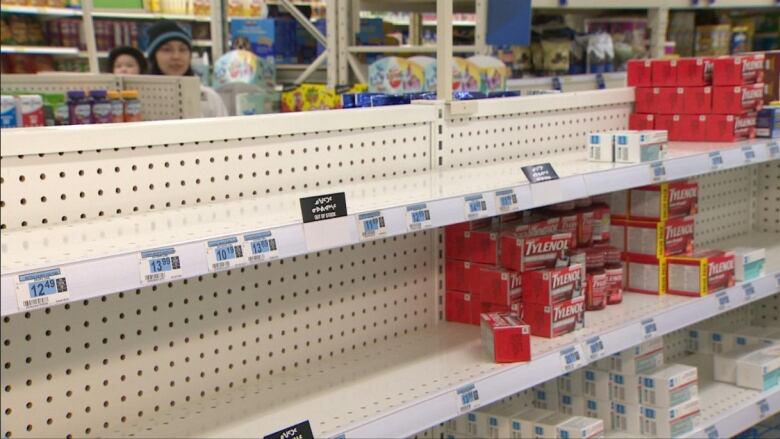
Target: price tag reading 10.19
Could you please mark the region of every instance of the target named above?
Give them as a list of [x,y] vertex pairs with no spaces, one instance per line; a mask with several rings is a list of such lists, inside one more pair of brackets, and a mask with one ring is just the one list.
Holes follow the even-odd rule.
[[357,216],[358,230],[360,235],[360,239],[363,240],[384,236],[386,233],[385,217],[378,211],[361,214]]
[[505,213],[512,212],[518,210],[518,201],[517,196],[512,188],[505,190],[495,192],[496,204],[497,208],[500,213]]
[[464,198],[465,206],[466,220],[473,220],[479,218],[483,216],[487,213],[487,207],[486,202],[481,194],[477,195],[468,196]]
[[657,326],[653,318],[649,318],[651,319],[646,319],[641,321],[641,327],[642,335],[644,339],[649,339],[655,336],[657,330]]
[[182,270],[180,258],[177,254],[175,248],[169,247],[141,252],[140,263],[141,283],[146,284],[174,280],[182,277]]
[[580,367],[584,364],[584,359],[582,354],[580,345],[574,345],[576,346],[571,346],[560,351],[560,356],[562,364],[562,368],[564,372],[569,372]]
[[37,272],[24,274],[18,276],[16,285],[17,301],[20,310],[27,310],[50,305],[69,300],[69,294],[67,282],[65,276],[60,268],[54,268]]
[[237,267],[243,264],[245,260],[244,255],[243,246],[239,242],[237,237],[231,237],[207,242],[207,258],[210,271],[224,270]]
[[277,242],[270,231],[265,231],[244,235],[244,253],[248,255],[248,261],[251,263],[262,262],[272,260],[278,258],[278,253]]
[[426,229],[431,227],[431,215],[427,204],[424,203],[420,204],[407,206],[406,211],[408,231],[416,231]]
[[456,390],[458,412],[460,413],[472,410],[480,406],[481,402],[479,398],[479,394],[475,385],[473,383],[465,386],[461,387]]

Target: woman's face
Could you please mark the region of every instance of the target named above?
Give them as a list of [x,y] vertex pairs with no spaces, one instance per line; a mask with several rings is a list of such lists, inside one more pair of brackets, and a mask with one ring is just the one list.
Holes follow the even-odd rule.
[[135,75],[140,74],[140,67],[137,61],[133,56],[126,54],[122,54],[117,57],[114,62],[113,69],[113,74],[131,74]]
[[191,53],[189,48],[184,42],[176,40],[171,40],[162,45],[155,53],[156,62],[160,70],[164,75],[173,76],[184,76],[190,67]]

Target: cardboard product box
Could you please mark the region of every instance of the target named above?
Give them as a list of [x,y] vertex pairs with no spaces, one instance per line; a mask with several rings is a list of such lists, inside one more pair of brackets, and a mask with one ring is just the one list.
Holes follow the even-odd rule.
[[666,262],[665,258],[658,258],[654,256],[631,254],[626,254],[624,257],[624,282],[623,289],[626,291],[646,294],[661,295],[666,294]]
[[550,305],[520,302],[519,305],[521,316],[530,326],[532,335],[550,338],[556,337],[573,332],[584,327],[584,296],[580,296],[571,300],[555,303]]
[[590,398],[586,398],[586,405],[585,416],[591,418],[599,419],[608,424],[610,423],[611,413],[611,403],[608,399],[604,400]]
[[500,267],[494,265],[480,264],[471,264],[470,268],[467,272],[467,291],[473,292],[479,294],[482,302],[505,306],[509,307],[512,301],[519,298],[521,291],[521,278],[519,273]]
[[655,129],[654,120],[655,117],[654,114],[640,113],[633,113],[629,115],[629,123],[628,128],[631,130],[651,130]]
[[635,113],[658,113],[656,98],[660,93],[659,87],[637,87],[635,90]]
[[610,208],[607,204],[599,203],[594,203],[590,210],[593,212],[591,242],[595,245],[609,242],[610,238],[610,233],[611,213]]
[[780,343],[780,329],[772,327],[760,326],[749,326],[736,329],[731,333],[724,335],[727,339],[723,344],[730,347],[739,348],[737,347],[756,345],[763,346]]
[[549,305],[583,297],[584,291],[583,267],[577,263],[570,266],[523,272],[522,277],[523,290],[522,299],[523,303],[535,303],[545,305]]
[[554,218],[558,217],[559,225],[558,233],[570,233],[572,237],[572,240],[570,244],[570,250],[578,247],[579,226],[580,224],[577,211],[556,212],[558,211],[544,210],[545,214],[549,215]]
[[629,191],[626,190],[613,192],[607,195],[608,196],[607,203],[610,208],[610,218],[627,218],[629,213],[628,211],[629,205]]
[[448,258],[445,262],[445,285],[448,290],[469,291],[468,281],[469,281],[468,273],[471,267],[471,262]]
[[687,351],[704,354],[711,354],[716,353],[713,349],[713,339],[717,339],[719,353],[721,350],[720,346],[723,335],[721,333],[722,323],[711,320],[697,324],[688,330],[688,337],[687,342],[688,346]]
[[583,394],[588,398],[603,401],[609,401],[609,372],[596,367],[585,367],[583,373]]
[[763,106],[764,84],[762,83],[736,86],[721,86],[713,88],[712,97],[712,113],[721,114],[734,114],[734,115],[761,110]]
[[542,409],[557,411],[558,409],[559,391],[555,380],[550,380],[532,387],[531,392],[533,399],[532,403],[534,407]]
[[522,409],[512,404],[492,404],[492,405],[478,409],[477,426],[477,437],[490,438],[509,438],[512,434],[512,417]]
[[772,50],[763,52],[765,59],[764,81],[766,86],[765,90],[764,103],[768,104],[774,101],[780,100],[780,50]]
[[522,237],[515,234],[505,233],[500,236],[500,264],[509,269],[522,272],[554,267],[557,260],[563,257],[571,247],[574,239],[572,233],[559,233],[548,235]]
[[641,434],[656,437],[675,438],[683,436],[694,430],[698,424],[700,416],[699,399],[695,398],[671,408],[661,408],[663,409],[642,406],[640,412]]
[[626,374],[615,372],[610,372],[610,400],[628,404],[639,404],[640,399],[639,394],[639,385],[638,376],[633,374]]
[[529,326],[510,313],[489,313],[481,315],[481,323],[482,345],[489,358],[496,363],[503,363],[527,361],[531,361],[530,332]]
[[765,249],[754,247],[737,247],[728,250],[735,254],[735,278],[739,281],[748,281],[763,276],[765,259]]
[[625,234],[625,244],[626,252],[630,254],[663,257],[678,255],[690,255],[693,251],[693,246],[695,219],[692,215],[684,217],[670,218],[664,221],[623,220],[619,219],[613,220],[613,224],[624,225],[626,229]]
[[613,372],[625,375],[636,375],[646,373],[664,364],[663,349],[663,337],[659,337],[643,342],[638,345],[607,357],[609,360],[609,369]]
[[639,375],[640,393],[640,404],[651,407],[664,408],[669,408],[698,397],[698,372],[696,367],[679,364],[668,364],[647,373]]
[[688,256],[671,256],[667,258],[667,293],[671,294],[697,297],[707,295],[735,285],[735,259],[732,253],[715,250],[711,250]]
[[515,234],[521,237],[532,236],[551,235],[560,232],[560,223],[559,218],[540,215],[535,213],[529,216],[514,220],[501,223],[501,231]]
[[697,87],[706,86],[712,83],[712,70],[713,66],[712,59],[708,57],[696,57],[692,58],[684,58],[677,60],[677,66],[678,72],[677,85],[689,87]]
[[614,162],[613,133],[591,133],[587,135],[588,141],[588,160],[592,161],[609,162]]
[[713,376],[716,381],[736,385],[737,375],[737,360],[740,358],[762,349],[766,346],[760,345],[743,345],[745,346],[733,347],[713,355]]
[[547,417],[537,421],[535,427],[535,439],[545,439],[555,437],[560,427],[568,422],[572,419],[572,416],[560,413],[555,413]]
[[512,416],[512,433],[519,431],[520,433],[519,437],[524,438],[536,438],[536,431],[535,427],[537,422],[554,414],[554,411],[535,408],[528,408]]
[[746,113],[741,115],[719,115],[713,114],[708,116],[706,129],[707,137],[705,140],[720,142],[731,142],[739,140],[750,139],[755,138],[756,129],[757,113]]
[[680,116],[678,128],[678,140],[685,141],[702,141],[707,140],[708,135],[707,131],[708,121],[712,116],[707,114],[691,115],[684,114]]
[[604,420],[593,417],[575,416],[565,423],[558,426],[556,437],[574,439],[593,439],[603,437],[604,431]]
[[557,384],[560,394],[566,394],[578,396],[582,396],[584,391],[584,385],[585,381],[584,376],[584,369],[577,369],[575,370],[556,377]]
[[761,53],[754,53],[745,55],[725,56],[714,58],[713,63],[713,86],[738,85],[749,84],[763,82],[765,54]]
[[657,130],[667,130],[669,141],[678,141],[688,137],[689,133],[683,129],[681,115],[677,114],[673,115],[667,115],[655,114],[654,127]]
[[607,304],[608,286],[608,279],[605,269],[589,272],[586,274],[586,286],[585,290],[586,302],[586,310],[590,311],[595,310],[600,310],[605,308]]
[[481,313],[508,313],[512,311],[511,305],[501,305],[493,303],[481,301]]
[[628,61],[626,66],[627,74],[627,85],[635,87],[648,87],[652,85],[652,75],[651,60],[632,59]]
[[663,159],[668,139],[668,132],[661,130],[649,130],[647,131],[619,131],[614,133],[614,158],[616,162],[627,163],[635,163],[649,161],[653,161]]
[[713,89],[709,86],[701,86],[697,87],[685,87],[684,98],[682,109],[681,113],[695,115],[712,113],[713,109]]
[[765,107],[758,112],[756,122],[756,137],[765,138],[780,138],[780,107]]
[[780,345],[771,345],[760,350],[739,358],[737,361],[737,371],[736,382],[737,386],[762,391],[766,391],[772,389],[780,384]]
[[654,95],[655,113],[660,114],[667,114],[671,115],[680,113],[684,108],[686,98],[685,94],[686,88],[682,87],[656,87],[653,91]]
[[623,432],[634,435],[638,435],[642,434],[640,419],[640,406],[637,404],[627,404],[613,401],[611,402],[610,421],[610,425],[612,430]]
[[480,324],[481,305],[479,295],[462,291],[450,290],[445,291],[445,317],[447,321],[478,325]]
[[490,229],[471,230],[464,232],[467,247],[466,254],[466,259],[473,263],[490,264],[496,265],[498,262],[498,239],[499,233]]
[[655,59],[651,61],[651,66],[652,74],[651,72],[652,85],[658,87],[669,87],[677,85],[678,69],[677,60],[665,60]]
[[585,416],[586,398],[581,395],[574,395],[566,393],[562,393],[559,395],[558,408],[561,413],[572,416]]
[[646,186],[630,190],[628,217],[635,220],[654,221],[664,221],[671,218],[680,218],[696,214],[698,210],[698,183],[694,181],[678,181]]
[[621,253],[626,251],[626,220],[621,218],[617,218],[613,217],[611,220],[610,229],[610,241],[613,246],[619,249]]

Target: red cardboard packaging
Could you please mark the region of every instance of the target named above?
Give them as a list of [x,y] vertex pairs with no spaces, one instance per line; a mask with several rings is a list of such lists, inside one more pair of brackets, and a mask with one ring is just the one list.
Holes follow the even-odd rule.
[[527,361],[531,360],[530,326],[511,313],[486,313],[481,315],[481,326],[482,344],[488,356],[496,363],[503,363]]
[[586,302],[585,306],[586,310],[591,311],[604,309],[607,304],[608,280],[606,272],[603,270],[596,270],[587,274],[586,279],[586,286],[585,290]]
[[684,58],[677,60],[677,84],[681,86],[703,86],[711,84],[712,80],[712,58],[697,57],[695,58]]
[[666,291],[666,259],[653,256],[634,254],[624,254],[624,290],[646,294],[663,295]]
[[464,232],[467,247],[466,252],[466,259],[475,263],[490,264],[494,265],[498,263],[498,232],[487,229],[483,229]]
[[753,53],[744,55],[726,56],[718,57],[713,60],[713,86],[735,85],[739,85],[763,82],[765,54],[761,53]]
[[500,305],[483,301],[481,304],[481,309],[482,313],[501,312],[511,312],[511,305]]
[[682,124],[680,115],[659,115],[661,114],[655,116],[654,129],[659,130],[666,130],[668,133],[668,140],[673,141],[682,140],[683,135]]
[[656,60],[652,60],[652,86],[661,86],[665,87],[674,86],[677,84],[678,69],[676,60]]
[[685,96],[685,88],[681,87],[658,87],[654,89],[654,95],[655,112],[659,114],[676,114],[680,113],[684,106]]
[[693,216],[674,218],[664,221],[612,220],[617,225],[625,226],[625,247],[627,253],[657,257],[663,257],[675,255],[684,255],[691,254],[693,250],[693,244],[695,221]]
[[780,100],[780,49],[763,52],[765,56],[764,82],[766,87],[765,90],[764,103],[769,104],[770,102]]
[[467,241],[466,232],[483,228],[490,227],[492,223],[492,218],[486,218],[478,220],[470,221],[451,225],[445,227],[445,239],[446,257],[454,259],[467,260],[469,255],[469,247]]
[[637,87],[646,87],[652,85],[652,73],[651,60],[644,60],[635,59],[627,61],[627,85]]
[[622,264],[616,265],[609,265],[604,269],[607,279],[607,305],[622,303],[623,287],[623,280],[624,274]]
[[513,298],[519,297],[521,292],[521,281],[520,274],[501,267],[497,267],[493,265],[477,264],[472,264],[468,272],[468,291],[478,293],[483,303],[490,303],[509,307]]
[[757,83],[748,85],[715,87],[712,98],[712,112],[718,114],[734,114],[736,115],[751,111],[758,111],[763,107],[764,83]]
[[466,292],[451,290],[447,290],[445,294],[445,317],[447,321],[464,323],[476,325],[480,323],[481,304],[479,295]]
[[629,114],[629,130],[651,130],[655,129],[654,120],[654,114],[635,113]]
[[583,295],[583,274],[584,270],[580,264],[573,264],[567,267],[553,268],[534,271],[530,271],[522,273],[522,281],[523,287],[522,302],[528,303],[551,304],[569,300]]
[[560,222],[558,217],[551,217],[536,215],[521,219],[517,221],[511,221],[501,224],[501,231],[512,233],[523,236],[537,236],[557,233],[559,230]]
[[694,114],[692,115],[707,114],[712,112],[713,104],[713,96],[712,87],[706,86],[702,87],[685,87],[684,99],[681,112],[685,114]]
[[471,263],[467,261],[457,260],[448,258],[445,262],[445,285],[448,290],[469,291],[468,283],[469,279],[468,275]]
[[521,302],[519,306],[521,317],[524,321],[530,325],[532,335],[550,338],[556,337],[567,334],[584,327],[584,313],[585,297],[581,295],[579,297],[566,301],[548,305],[544,304]]
[[571,233],[573,239],[570,248],[575,248],[578,246],[579,236],[579,220],[577,212],[569,212],[561,213],[548,211],[547,213],[553,216],[560,215],[558,216],[559,224],[559,232],[564,233]]
[[698,210],[698,183],[693,181],[678,181],[646,186],[629,190],[629,219],[652,221],[662,221],[671,218],[678,218],[696,214]]
[[[659,88],[647,87],[637,87],[635,90],[635,113],[657,113],[656,104],[656,91]],[[658,93],[660,93],[659,89]]]
[[678,140],[689,141],[705,141],[707,136],[706,128],[707,130],[708,119],[713,115],[692,115],[684,114],[679,116],[679,122],[677,128],[677,134]]
[[756,123],[756,113],[747,113],[739,116],[733,115],[709,115],[706,129],[707,137],[705,140],[727,142],[746,139],[751,139],[755,137]]
[[592,239],[593,244],[608,242],[610,238],[609,234],[611,214],[609,206],[602,203],[597,203],[592,206],[594,215],[592,224],[593,228]]
[[515,234],[505,233],[500,236],[500,261],[502,266],[512,270],[522,272],[554,267],[557,260],[563,257],[566,251],[570,249],[573,240],[572,233],[562,233],[547,235],[523,237]]
[[591,207],[588,207],[577,210],[577,246],[589,246],[593,239],[595,215],[595,209]]
[[713,250],[689,256],[681,257],[676,256],[667,258],[667,293],[672,294],[698,297],[707,295],[719,290],[733,286],[735,282],[735,261],[733,253]]

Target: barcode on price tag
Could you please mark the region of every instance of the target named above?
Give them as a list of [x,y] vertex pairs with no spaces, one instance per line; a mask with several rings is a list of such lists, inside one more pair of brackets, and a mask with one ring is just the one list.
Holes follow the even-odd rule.
[[604,353],[604,347],[603,342],[599,336],[597,336],[586,340],[586,354],[589,361],[593,361],[601,357]]
[[472,410],[480,406],[479,394],[475,384],[470,384],[465,386],[461,387],[456,390],[458,412],[460,413]]
[[486,202],[481,194],[479,195],[475,195],[464,197],[465,207],[466,219],[471,220],[476,219],[485,215],[487,211],[487,207]]
[[386,235],[386,226],[384,217],[379,210],[374,212],[366,213],[358,215],[357,219],[358,229],[361,240],[370,239]]
[[425,203],[407,206],[406,210],[407,224],[408,231],[416,231],[426,229],[431,227],[431,216],[430,211]]
[[717,428],[715,425],[714,425],[707,427],[705,430],[705,432],[707,439],[719,439],[719,436]]
[[727,309],[730,305],[730,299],[727,291],[721,291],[716,294],[716,299],[718,303],[718,309],[721,311]]
[[649,339],[655,336],[657,330],[657,326],[653,318],[649,318],[641,321],[642,335],[644,339]]
[[709,158],[711,166],[711,169],[714,170],[720,169],[723,165],[723,159],[720,152],[719,151],[709,152]]
[[506,213],[515,211],[519,209],[517,196],[512,189],[503,190],[495,192],[496,205],[500,213]]
[[745,158],[745,164],[750,163],[754,161],[756,157],[755,152],[752,146],[745,146],[741,148]]
[[60,267],[36,272],[24,274],[18,276],[16,286],[17,302],[20,310],[26,310],[53,305],[62,302],[69,300],[69,292],[66,277]]
[[769,403],[768,403],[766,399],[763,399],[757,402],[757,406],[759,411],[759,418],[761,419],[765,418],[770,411]]
[[180,258],[177,254],[174,247],[142,251],[139,259],[141,278],[141,284],[149,284],[177,279],[182,277],[182,270]]
[[650,163],[649,167],[650,171],[651,181],[655,183],[663,181],[666,179],[666,172],[665,168],[664,163],[659,161],[659,162]]
[[774,158],[780,156],[780,146],[776,141],[772,141],[767,144],[768,151],[771,158]]
[[576,346],[571,346],[560,351],[560,357],[562,365],[563,372],[569,372],[580,367],[584,364],[584,359],[579,345],[574,345]]
[[251,263],[269,261],[277,258],[278,256],[277,242],[270,231],[265,231],[261,232],[257,232],[244,235],[244,253],[248,255],[248,261]]
[[743,283],[742,286],[745,298],[745,301],[750,301],[753,297],[755,294],[755,289],[752,283],[747,282],[749,283]]
[[207,241],[207,260],[210,271],[216,271],[230,269],[244,264],[246,260],[244,256],[243,246],[239,241],[237,237],[231,237],[222,239]]

